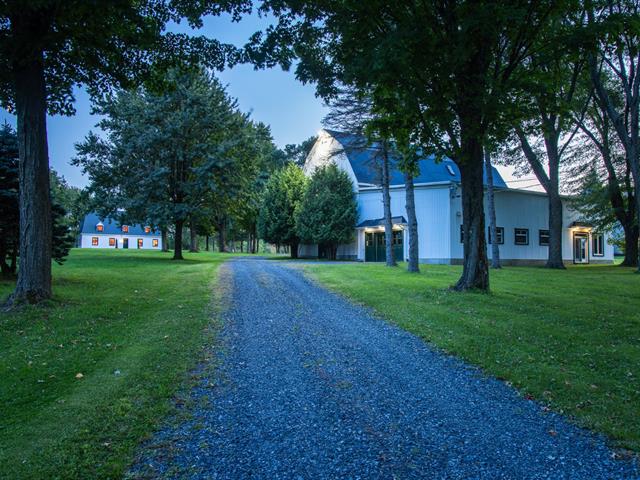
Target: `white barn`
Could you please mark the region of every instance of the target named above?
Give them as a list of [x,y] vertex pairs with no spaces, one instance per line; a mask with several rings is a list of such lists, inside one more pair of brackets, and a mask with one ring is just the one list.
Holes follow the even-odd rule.
[[[305,174],[310,175],[319,166],[332,161],[351,178],[358,205],[358,224],[354,226],[354,242],[338,247],[338,258],[365,261],[380,261],[384,259],[384,230],[382,194],[373,149],[352,148],[358,141],[355,136],[322,129],[316,143],[308,155],[304,167]],[[439,163],[432,157],[419,160],[420,174],[415,180],[415,198],[419,243],[419,258],[421,263],[442,264],[460,264],[463,258],[461,189],[459,169],[449,158]],[[494,168],[495,202],[501,261],[507,265],[527,265],[544,264],[548,256],[548,200],[545,193],[509,188]],[[563,258],[566,263],[613,263],[614,249],[609,243],[607,234],[594,231],[588,224],[581,222],[578,214],[563,200]],[[403,174],[394,168],[390,175],[391,205],[394,227],[394,251],[397,258],[407,259],[408,255],[408,231],[406,223],[405,192]],[[324,253],[315,245],[302,245],[299,252],[301,257],[319,257]]]
[[81,225],[79,247],[84,248],[141,249],[162,250],[162,237],[159,231],[150,227],[137,224],[133,225],[121,224],[110,218],[101,219],[96,213],[91,213],[86,215]]

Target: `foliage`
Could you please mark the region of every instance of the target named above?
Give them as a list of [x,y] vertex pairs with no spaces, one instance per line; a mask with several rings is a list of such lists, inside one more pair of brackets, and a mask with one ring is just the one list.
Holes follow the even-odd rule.
[[18,148],[16,134],[10,126],[5,123],[0,131],[0,266],[2,275],[7,275],[15,273],[17,266],[19,217],[18,198],[19,194],[18,171]]
[[80,225],[85,215],[91,211],[90,199],[87,192],[80,188],[69,185],[64,176],[58,174],[55,170],[51,169],[50,174],[50,181],[52,196],[64,209],[67,213],[66,218],[68,226],[74,236],[79,235]]
[[[91,132],[82,144],[77,145],[78,156],[74,160],[92,180],[89,189],[102,215],[115,215],[126,221],[161,226],[175,225],[176,235],[180,233],[183,224],[193,217],[196,221],[222,208],[227,210],[231,201],[252,182],[256,174],[257,149],[263,144],[256,137],[264,134],[242,114],[216,78],[202,70],[173,69],[164,77],[162,90],[140,89],[132,91],[122,91],[102,102],[99,111],[104,117],[97,125],[107,134],[105,139]],[[181,239],[176,236],[176,258],[180,257]]]
[[287,162],[291,162],[299,166],[303,166],[306,159],[318,137],[314,135],[301,142],[300,144],[286,144],[281,154]]
[[267,183],[262,199],[258,222],[258,230],[261,236],[265,241],[279,245],[291,245],[291,256],[297,256],[297,247],[300,241],[296,228],[296,217],[301,205],[307,183],[307,180],[301,168],[294,163],[289,163],[286,167],[274,173]]
[[[210,308],[217,270],[223,259],[211,254],[187,255],[186,262],[176,263],[160,252],[121,250],[107,252],[75,249],[63,267],[53,266],[53,277],[56,296],[46,309],[27,307],[11,313],[0,312],[0,370],[0,401],[3,411],[0,421],[0,476],[13,479],[94,479],[121,478],[133,459],[139,443],[153,433],[168,414],[181,388],[193,380],[193,369],[211,347],[218,323]],[[11,292],[13,281],[0,281],[0,298]]]
[[[18,153],[16,133],[6,123],[0,132],[0,271],[5,275],[15,274],[17,267],[17,259],[19,255],[19,234],[20,212],[18,203],[19,191]],[[52,257],[57,263],[62,264],[74,244],[75,238],[69,227],[66,210],[57,196],[61,190],[51,190],[52,200]]]
[[353,228],[357,221],[357,207],[352,182],[346,173],[338,169],[334,162],[327,165],[320,167],[314,172],[305,191],[300,208],[296,216],[296,229],[301,239],[329,249],[329,259],[335,259],[338,245],[350,243],[353,239]]
[[[420,337],[434,346],[480,367],[488,374],[513,384],[523,395],[529,395],[556,411],[570,415],[583,425],[606,434],[620,445],[640,452],[640,417],[636,413],[640,398],[640,345],[638,341],[640,298],[637,294],[640,281],[631,268],[598,265],[570,267],[565,271],[520,267],[492,271],[493,294],[456,296],[448,287],[460,272],[460,267],[428,265],[420,275],[387,269],[377,264],[329,266],[318,264],[304,267],[315,279],[355,301],[373,308],[386,319]],[[576,295],[581,299],[578,313],[575,304]]]

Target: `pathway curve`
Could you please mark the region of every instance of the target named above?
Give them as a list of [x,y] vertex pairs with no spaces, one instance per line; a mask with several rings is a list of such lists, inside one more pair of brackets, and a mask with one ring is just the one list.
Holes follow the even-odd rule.
[[227,262],[221,281],[230,282],[231,306],[227,312],[223,337],[226,349],[216,374],[193,391],[197,406],[189,422],[160,431],[132,473],[146,471],[178,478],[263,479],[385,478],[468,479],[640,479],[638,464],[614,459],[603,438],[580,429],[554,414],[545,412],[535,402],[524,400],[512,388],[449,356],[433,351],[423,341],[373,316],[368,310],[354,305],[307,280],[299,270],[279,261],[243,258]]

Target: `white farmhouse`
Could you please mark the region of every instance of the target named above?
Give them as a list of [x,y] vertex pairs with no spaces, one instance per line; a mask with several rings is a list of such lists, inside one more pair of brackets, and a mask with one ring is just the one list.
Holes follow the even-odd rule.
[[[358,224],[354,226],[354,242],[338,247],[338,258],[365,261],[383,261],[385,257],[382,195],[374,148],[353,148],[354,144],[362,143],[352,135],[322,129],[303,166],[305,174],[310,175],[319,166],[332,161],[351,178],[358,205]],[[461,189],[459,170],[453,161],[446,159],[439,163],[431,156],[419,161],[420,173],[415,180],[415,199],[419,241],[419,258],[421,263],[442,264],[460,264],[463,258]],[[545,193],[508,188],[499,173],[494,168],[495,202],[501,260],[504,264],[519,265],[545,264],[548,255],[548,199]],[[563,224],[563,257],[566,263],[612,263],[615,249],[608,242],[608,234],[595,231],[587,224],[580,221],[578,214],[570,209],[565,198]],[[394,227],[393,241],[396,258],[406,259],[408,255],[408,233],[406,219],[404,179],[400,171],[394,168],[390,175],[391,205]],[[323,256],[323,249],[315,245],[301,245],[300,256],[312,257]]]
[[143,226],[139,224],[133,225],[120,224],[108,217],[102,220],[96,213],[90,213],[83,220],[80,232],[80,248],[94,248],[153,249],[162,250],[162,238],[160,232],[148,226]]

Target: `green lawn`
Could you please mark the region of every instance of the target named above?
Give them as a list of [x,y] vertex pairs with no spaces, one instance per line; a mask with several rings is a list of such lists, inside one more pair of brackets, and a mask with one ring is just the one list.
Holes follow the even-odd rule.
[[[0,478],[20,479],[25,478],[118,478],[130,462],[137,444],[150,433],[171,410],[172,399],[191,379],[189,372],[207,353],[202,347],[212,342],[217,324],[211,295],[218,267],[228,256],[205,253],[187,255],[185,262],[173,262],[168,253],[132,251],[87,251],[73,250],[65,265],[54,267],[54,301],[48,307],[28,308],[16,313],[0,313]],[[0,282],[0,299],[5,298],[14,286],[11,282]]]
[[572,416],[581,424],[605,433],[619,446],[640,452],[640,276],[629,269],[616,266],[571,267],[566,271],[551,271],[541,268],[512,267],[491,273],[492,294],[471,293],[462,294],[447,290],[460,275],[460,268],[449,266],[423,266],[421,275],[408,274],[403,268],[390,268],[377,264],[336,265],[309,265],[304,268],[313,278],[358,302],[371,306],[384,317],[441,349],[482,367],[487,372],[511,383],[521,391],[561,412]]

